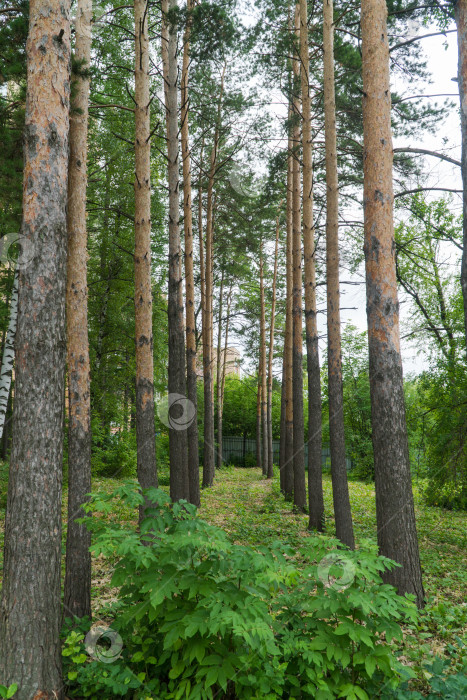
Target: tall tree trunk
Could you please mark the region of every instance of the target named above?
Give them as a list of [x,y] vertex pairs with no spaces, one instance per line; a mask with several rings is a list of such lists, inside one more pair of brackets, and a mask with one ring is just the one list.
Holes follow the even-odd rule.
[[212,310],[213,288],[213,192],[217,161],[217,155],[226,64],[224,63],[222,74],[213,146],[211,153],[208,180],[206,206],[206,238],[205,261],[205,322],[203,330],[203,362],[204,384],[204,448],[203,471],[203,487],[211,486],[214,480],[215,472],[214,420],[213,381],[213,314]]
[[18,301],[18,290],[19,270],[17,266],[14,273],[14,279],[10,302],[10,315],[8,328],[4,339],[2,357],[2,362],[0,374],[0,437],[2,437],[5,425],[7,410],[9,402],[13,368],[15,355],[15,339],[17,323]]
[[307,5],[306,0],[300,0],[300,52],[302,107],[303,188],[303,225],[306,339],[308,383],[308,485],[309,507],[309,529],[324,530],[324,507],[322,483],[322,466],[321,462],[322,442],[321,393],[317,318],[315,250],[313,214],[313,175],[312,152],[311,107],[309,84],[309,59]]
[[[286,427],[286,373],[285,350],[285,346],[283,350],[282,364],[281,389],[280,427],[279,452],[279,467],[280,489],[283,494],[285,490],[284,486],[285,480],[285,453],[286,443],[285,439]],[[285,333],[284,335],[284,343],[285,341]]]
[[[222,388],[221,365],[222,355],[221,351],[222,333],[222,314],[224,283],[224,269],[222,269],[219,299],[218,328],[216,363],[216,397],[217,419],[217,428],[219,427],[219,422]],[[221,466],[221,461],[222,447],[219,443],[219,430],[217,429],[217,439],[216,460],[217,469]]]
[[458,47],[458,83],[460,102],[461,130],[462,146],[461,166],[463,185],[463,250],[461,266],[461,284],[463,296],[464,308],[464,315],[465,337],[467,343],[467,0],[458,0],[455,4],[455,18],[457,27]]
[[184,237],[185,241],[185,281],[186,303],[186,343],[187,365],[187,398],[192,403],[194,418],[187,428],[189,490],[190,502],[197,506],[200,506],[198,426],[197,417],[196,338],[195,299],[193,253],[192,193],[191,174],[191,159],[189,143],[189,50],[191,31],[191,22],[192,0],[187,0],[187,19],[184,36],[183,58],[181,80],[181,146],[183,166]]
[[[285,451],[284,478],[284,495],[287,500],[292,500],[294,485],[293,458],[294,451],[293,444],[293,161],[294,157],[292,152],[293,146],[292,134],[290,132],[288,141],[287,188],[286,211],[286,320],[284,351],[285,355],[285,377],[286,381],[285,400]],[[289,121],[291,120],[292,114],[290,107],[289,112]]]
[[91,416],[90,393],[90,366],[88,332],[87,245],[86,212],[88,112],[89,94],[89,74],[91,47],[92,0],[78,0],[74,57],[79,66],[74,85],[70,116],[67,225],[68,233],[67,278],[67,353],[69,401],[68,448],[68,520],[64,590],[65,616],[91,617],[91,535],[85,526],[75,522],[85,514],[81,507],[91,489]]
[[267,387],[267,422],[268,444],[268,457],[267,474],[268,478],[273,478],[273,449],[272,426],[272,399],[273,377],[274,339],[276,300],[277,272],[278,264],[278,260],[280,209],[282,206],[282,201],[279,205],[276,221],[276,232],[273,276],[272,297],[269,344],[268,366]]
[[162,52],[164,67],[168,156],[169,216],[169,282],[168,305],[169,339],[168,383],[169,399],[169,447],[170,473],[170,497],[175,501],[182,499],[190,500],[189,486],[187,425],[178,423],[184,416],[171,416],[170,407],[183,407],[186,400],[184,311],[182,300],[182,280],[181,249],[179,219],[179,146],[178,142],[177,29],[175,25],[168,25],[167,13],[177,9],[177,0],[162,0],[163,23],[162,42]]
[[[134,0],[135,36],[135,181],[134,185],[135,197],[135,316],[136,360],[136,425],[137,447],[137,473],[139,483],[142,489],[158,485],[156,463],[153,367],[152,293],[151,276],[151,196],[150,173],[150,114],[148,16],[147,0]],[[144,517],[144,509],[140,508],[140,519]]]
[[[293,147],[294,151],[293,166],[293,196],[292,200],[293,220],[293,332],[293,438],[294,508],[298,511],[304,512],[306,508],[306,497],[304,451],[303,379],[302,356],[302,258],[301,217],[300,148],[300,57],[297,45],[293,67],[294,84],[293,89]],[[300,30],[300,5],[296,2],[295,11],[295,38],[298,42]]]
[[262,469],[263,475],[267,476],[268,468],[268,436],[267,413],[267,389],[266,336],[265,305],[264,282],[264,272],[263,245],[261,241],[260,252],[260,343],[261,365],[261,373],[260,377],[261,385],[261,415],[262,437]]
[[256,415],[256,466],[263,471],[262,448],[261,430],[262,426],[261,403],[262,398],[261,395],[262,390],[261,375],[262,370],[261,365],[261,351],[258,366],[257,400]]
[[227,303],[226,323],[225,332],[224,352],[223,356],[222,369],[220,399],[218,409],[218,445],[219,443],[218,452],[218,465],[222,467],[223,459],[223,414],[224,396],[226,372],[228,341],[230,320],[230,313],[232,294],[232,287],[231,285],[229,292]]
[[402,565],[385,574],[385,581],[396,586],[400,594],[414,593],[419,606],[423,605],[424,598],[412,490],[405,414],[399,329],[399,309],[396,278],[393,212],[391,105],[389,74],[389,50],[387,32],[387,9],[385,0],[362,0],[363,121],[364,133],[364,214],[367,304],[372,422],[372,434],[375,464],[375,482],[378,540],[381,553]]
[[214,418],[213,389],[213,345],[212,341],[213,325],[213,313],[212,309],[213,291],[213,275],[212,258],[213,236],[213,190],[216,160],[217,141],[215,137],[213,149],[211,153],[207,192],[206,215],[205,279],[205,325],[203,331],[203,364],[204,386],[204,448],[203,471],[203,487],[208,487],[213,484],[215,472]]
[[66,324],[65,317],[66,289],[66,224],[70,75],[70,6],[66,1],[51,0],[46,4],[37,0],[29,2],[29,34],[27,42],[27,84],[24,141],[23,234],[35,256],[20,272],[16,348],[15,394],[12,448],[5,527],[4,565],[0,609],[0,678],[3,685],[18,684],[18,700],[38,698],[63,700],[64,694],[61,673],[60,623],[61,619],[61,515]]
[[355,546],[347,477],[344,430],[343,393],[340,314],[339,265],[338,214],[338,166],[337,161],[334,62],[333,0],[323,0],[324,93],[326,172],[326,253],[327,301],[328,361],[329,426],[330,436],[331,469],[334,511],[337,537],[352,550]]

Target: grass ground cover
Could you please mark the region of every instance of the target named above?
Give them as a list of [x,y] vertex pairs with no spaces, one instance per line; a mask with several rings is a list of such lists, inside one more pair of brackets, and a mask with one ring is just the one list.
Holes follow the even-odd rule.
[[[425,588],[428,602],[417,626],[408,626],[401,652],[403,660],[413,666],[419,675],[418,688],[423,689],[424,680],[428,680],[423,666],[434,655],[450,657],[459,668],[466,657],[467,626],[467,514],[424,505],[422,498],[422,484],[416,484],[414,489],[418,530]],[[277,473],[272,483],[263,479],[260,470],[225,467],[217,472],[215,486],[202,492],[201,517],[210,523],[223,528],[234,542],[254,546],[267,545],[279,540],[298,551],[305,538],[322,536],[307,531],[307,516],[292,513],[292,507],[280,493]],[[376,540],[375,496],[374,485],[350,480],[350,493],[357,545],[369,539]],[[113,563],[100,557],[94,559],[92,596],[95,615],[99,617],[102,607],[113,599],[114,593],[109,585]],[[326,510],[326,535],[335,535],[334,520],[332,514],[332,493],[330,477],[326,473],[323,478]],[[93,480],[93,490],[111,492],[122,482],[109,478]],[[135,513],[122,505],[111,516],[120,521],[136,521]],[[160,475],[160,486],[168,492],[168,475],[164,471]],[[3,538],[4,499],[0,504],[0,531]],[[66,505],[64,505],[64,542],[66,533]],[[2,495],[6,484],[6,478],[0,480]]]

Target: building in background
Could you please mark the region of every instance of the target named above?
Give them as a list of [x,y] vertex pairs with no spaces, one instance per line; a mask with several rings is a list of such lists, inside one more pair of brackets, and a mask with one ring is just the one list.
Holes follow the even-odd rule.
[[[242,377],[242,372],[241,365],[242,359],[240,351],[235,347],[228,346],[226,350],[223,347],[220,352],[221,367],[223,366],[225,353],[226,353],[225,366],[226,377],[231,376]],[[203,377],[203,359],[202,348],[200,348],[197,355],[197,364],[196,369],[197,377],[200,381]],[[213,381],[217,382],[217,370],[218,350],[214,348],[213,355]]]

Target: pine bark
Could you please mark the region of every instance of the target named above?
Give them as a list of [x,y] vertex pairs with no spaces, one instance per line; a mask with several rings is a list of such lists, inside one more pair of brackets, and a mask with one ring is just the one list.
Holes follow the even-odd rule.
[[[287,500],[292,500],[294,484],[293,467],[293,339],[293,212],[292,208],[293,198],[293,155],[292,151],[293,145],[291,132],[288,139],[287,189],[286,208],[286,314],[285,345],[284,349],[285,359],[285,447],[284,454],[285,460],[283,468],[284,474],[284,495]],[[289,109],[289,122],[292,113]]]
[[214,408],[213,359],[213,226],[214,204],[213,200],[214,182],[217,164],[217,155],[220,133],[220,126],[226,64],[224,64],[222,73],[216,123],[214,135],[213,147],[211,151],[206,200],[206,227],[205,258],[204,262],[205,274],[203,340],[204,409],[204,432],[203,487],[208,487],[213,484],[215,473]]
[[230,313],[232,294],[232,287],[231,285],[229,292],[227,303],[226,324],[225,330],[224,351],[222,366],[222,372],[220,388],[220,398],[218,408],[218,465],[222,467],[223,461],[223,414],[224,396],[226,375],[227,355],[229,331],[230,319]]
[[353,550],[355,544],[347,478],[344,428],[340,311],[338,218],[338,175],[336,129],[334,58],[333,0],[324,0],[323,6],[324,94],[326,177],[326,254],[327,300],[328,366],[329,421],[331,464],[331,473],[333,489],[333,502],[337,537]]
[[461,134],[462,149],[461,162],[461,168],[463,184],[463,249],[461,265],[461,285],[463,294],[465,338],[467,344],[467,0],[457,0],[455,7],[455,19],[457,28],[458,46],[458,83],[460,102]]
[[[273,475],[273,452],[272,419],[272,399],[273,377],[274,339],[276,300],[278,257],[280,222],[280,215],[278,210],[276,221],[276,232],[273,275],[272,294],[272,298],[269,339],[268,370],[267,383],[267,422],[268,444],[268,454],[267,477],[272,479]],[[279,211],[282,206],[282,201],[279,206]]]
[[27,87],[24,140],[23,213],[22,233],[34,252],[32,260],[19,271],[19,301],[16,342],[16,364],[13,436],[5,527],[4,565],[0,609],[0,676],[2,684],[18,684],[18,700],[37,698],[64,700],[61,672],[60,624],[61,620],[61,513],[65,366],[66,354],[66,224],[70,75],[70,7],[68,2],[50,0],[46,3],[31,0],[29,7],[29,33],[27,41]]
[[257,467],[263,471],[262,448],[262,444],[261,431],[262,427],[261,404],[261,394],[262,390],[261,375],[261,352],[260,357],[258,365],[258,373],[257,396],[256,419],[256,461]]
[[305,314],[308,385],[308,486],[309,508],[309,528],[322,531],[324,527],[324,510],[321,455],[322,451],[321,394],[317,317],[315,251],[313,215],[313,183],[311,105],[309,82],[309,59],[307,5],[306,0],[300,0],[300,53],[301,75],[302,113],[303,189],[303,234],[304,258]]
[[169,405],[173,400],[173,408],[169,418],[169,433],[170,489],[170,497],[175,501],[182,499],[189,500],[190,496],[189,486],[187,425],[180,425],[177,420],[184,417],[175,414],[176,410],[183,406],[186,397],[185,350],[185,335],[182,284],[182,269],[179,212],[179,145],[178,141],[177,32],[176,26],[168,24],[167,12],[177,9],[177,0],[162,0],[163,25],[162,38],[162,52],[164,71],[168,157],[169,219],[169,276],[168,309],[169,342],[168,379]]
[[399,326],[399,308],[396,282],[393,207],[391,104],[389,73],[389,50],[387,32],[387,9],[385,0],[362,0],[363,121],[364,135],[364,215],[367,303],[373,448],[375,463],[375,482],[378,540],[380,553],[402,565],[384,575],[385,581],[394,585],[400,594],[411,593],[415,595],[418,605],[422,607],[424,599],[411,480],[404,401]]
[[292,312],[293,322],[293,461],[294,489],[293,500],[295,510],[305,512],[306,508],[306,497],[304,451],[303,379],[302,322],[302,252],[301,219],[300,144],[300,59],[298,42],[300,33],[300,6],[297,2],[295,9],[295,37],[297,44],[293,66],[294,83],[293,88],[293,114],[294,118],[293,133],[293,194],[292,199],[293,221],[293,308]]
[[91,617],[91,535],[84,525],[75,522],[85,514],[81,507],[91,489],[91,433],[90,366],[88,332],[87,245],[86,212],[88,109],[89,99],[89,72],[91,54],[92,20],[92,0],[78,0],[74,58],[78,65],[76,78],[74,82],[70,116],[67,225],[68,233],[67,278],[67,352],[69,407],[68,446],[68,519],[64,592],[64,616]]
[[[281,397],[280,420],[279,460],[279,469],[280,487],[281,493],[284,493],[285,459],[285,450],[286,444],[285,440],[286,428],[286,377],[285,350],[285,346],[283,350],[282,364],[281,387]],[[285,342],[285,334],[284,336],[284,344]]]
[[189,492],[190,502],[197,506],[200,506],[199,457],[197,410],[196,340],[195,299],[193,249],[192,194],[191,171],[191,158],[189,142],[189,51],[191,31],[191,22],[192,0],[187,0],[187,19],[184,36],[183,60],[181,78],[181,145],[183,168],[183,196],[184,218],[185,262],[186,327],[187,385],[187,397],[194,409],[195,420],[191,421],[187,429]]
[[264,279],[264,264],[262,248],[261,242],[260,259],[260,342],[261,364],[261,372],[260,376],[261,386],[261,421],[262,443],[262,469],[263,475],[268,476],[268,435],[267,412],[267,392],[266,335],[265,306]]
[[213,391],[213,345],[212,341],[213,333],[213,267],[212,263],[213,241],[213,189],[216,163],[217,135],[217,130],[211,154],[206,203],[206,241],[204,266],[205,270],[205,324],[203,330],[203,364],[204,386],[204,444],[203,475],[203,487],[212,486],[215,474],[214,414]]
[[[151,277],[151,195],[150,172],[150,117],[148,14],[146,0],[134,0],[135,35],[135,180],[134,184],[135,198],[135,334],[136,360],[136,425],[137,447],[137,476],[141,488],[145,489],[158,484],[156,464],[153,368],[152,292]],[[140,508],[140,520],[144,515],[144,510]]]
[[222,355],[221,351],[222,333],[222,316],[223,306],[224,278],[225,272],[222,268],[219,296],[219,304],[217,338],[216,371],[216,398],[217,422],[216,464],[218,469],[221,465],[222,459],[222,446],[219,440],[219,425],[221,406],[222,383],[221,370],[221,365]]

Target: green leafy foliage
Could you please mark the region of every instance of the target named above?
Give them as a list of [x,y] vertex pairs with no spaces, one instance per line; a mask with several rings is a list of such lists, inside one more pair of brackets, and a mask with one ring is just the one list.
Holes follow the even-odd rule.
[[[393,641],[401,638],[400,622],[418,618],[413,602],[397,595],[394,590],[381,582],[381,573],[395,564],[379,556],[370,545],[354,553],[343,549],[335,539],[309,538],[300,556],[300,568],[289,560],[296,553],[282,544],[256,548],[232,543],[224,531],[201,520],[189,503],[171,503],[166,493],[154,488],[145,492],[152,503],[139,532],[111,514],[118,503],[135,510],[144,498],[130,481],[109,494],[95,494],[87,507],[94,515],[84,520],[93,533],[93,553],[116,561],[111,584],[119,589],[118,600],[104,613],[123,642],[121,653],[111,664],[99,654],[84,659],[85,640],[83,626],[68,628],[64,650],[65,669],[69,684],[68,694],[73,697],[196,698],[233,697],[246,698],[369,698],[380,685],[397,686],[404,670],[394,655]],[[352,573],[344,588],[339,585],[341,561]],[[323,570],[323,561],[332,548],[338,560]]]

